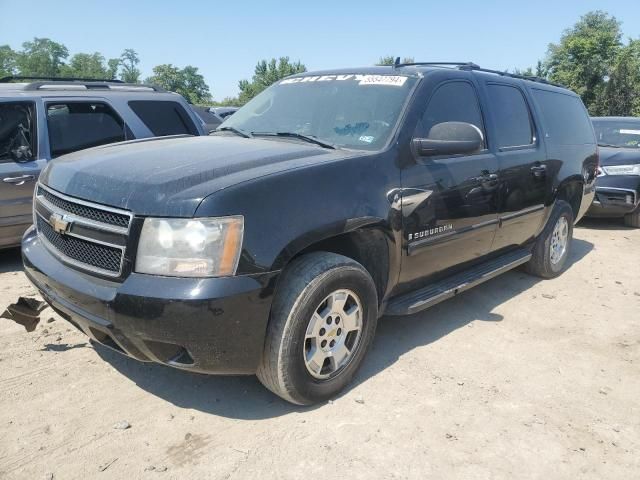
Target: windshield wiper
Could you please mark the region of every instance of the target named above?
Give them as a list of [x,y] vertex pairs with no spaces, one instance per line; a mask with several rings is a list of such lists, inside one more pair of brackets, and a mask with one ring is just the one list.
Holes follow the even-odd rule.
[[610,144],[606,143],[598,143],[598,146],[605,147],[618,148],[622,148],[621,146],[617,145]]
[[214,130],[214,132],[226,131],[230,131],[236,134],[245,138],[252,138],[252,134],[232,126],[223,126],[225,127],[220,127]]
[[336,146],[330,143],[322,141],[312,136],[302,134],[295,132],[251,132],[253,136],[275,136],[288,137],[300,139],[320,146],[324,148],[331,149],[336,149]]

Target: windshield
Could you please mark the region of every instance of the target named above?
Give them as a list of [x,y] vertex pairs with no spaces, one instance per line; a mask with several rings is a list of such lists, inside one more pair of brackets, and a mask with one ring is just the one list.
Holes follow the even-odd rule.
[[599,144],[604,145],[608,145],[627,148],[640,148],[640,120],[636,121],[602,121],[594,120],[593,122]]
[[404,105],[418,78],[405,76],[344,74],[340,75],[306,76],[284,79],[262,92],[223,123],[220,128],[231,127],[257,136],[261,134],[292,133],[307,136],[337,147],[370,150],[377,150],[384,147],[393,133]]

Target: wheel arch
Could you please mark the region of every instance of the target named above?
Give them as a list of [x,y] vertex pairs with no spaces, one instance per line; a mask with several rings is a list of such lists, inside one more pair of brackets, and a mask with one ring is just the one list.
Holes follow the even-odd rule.
[[389,286],[391,266],[395,260],[392,256],[394,251],[393,244],[393,236],[381,220],[369,217],[346,222],[344,226],[349,225],[353,228],[327,229],[323,233],[311,234],[293,242],[283,250],[276,261],[279,268],[285,268],[293,260],[303,255],[314,252],[327,252],[342,255],[357,261],[368,271],[374,282],[380,303],[385,296]]
[[574,220],[577,222],[582,215],[584,210],[582,206],[584,194],[584,178],[578,175],[575,175],[564,180],[557,186],[554,192],[553,199],[554,203],[558,200],[565,200],[571,207],[574,214]]

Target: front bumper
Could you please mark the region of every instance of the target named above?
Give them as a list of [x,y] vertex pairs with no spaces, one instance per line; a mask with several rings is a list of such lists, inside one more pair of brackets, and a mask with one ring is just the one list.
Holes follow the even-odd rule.
[[277,276],[277,272],[254,275],[220,278],[185,278],[163,277],[132,273],[122,283],[100,279],[86,274],[63,264],[47,250],[32,227],[25,233],[22,243],[22,253],[26,275],[53,309],[95,341],[141,361],[155,362],[196,372],[222,374],[255,374],[262,353],[274,286]]
[[634,211],[640,203],[640,176],[629,176],[605,175],[598,178],[596,182],[596,195],[594,201],[586,214],[590,217],[621,217]]

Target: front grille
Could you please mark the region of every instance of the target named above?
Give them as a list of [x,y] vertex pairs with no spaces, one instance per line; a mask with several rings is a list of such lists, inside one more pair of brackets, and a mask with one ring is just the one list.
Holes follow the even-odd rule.
[[125,260],[125,249],[128,239],[128,231],[132,217],[129,212],[95,204],[64,195],[38,184],[34,206],[37,230],[45,246],[62,261],[73,267],[103,276],[114,277],[122,277]]
[[94,243],[78,238],[67,235],[62,235],[54,231],[50,225],[40,217],[37,218],[37,227],[40,234],[44,236],[51,246],[68,258],[96,268],[117,274],[120,272],[122,257],[122,250],[104,245]]
[[111,225],[123,227],[127,228],[129,224],[130,218],[128,215],[102,210],[78,203],[71,202],[53,194],[41,187],[38,187],[38,195],[42,195],[49,203],[67,212],[96,221]]

